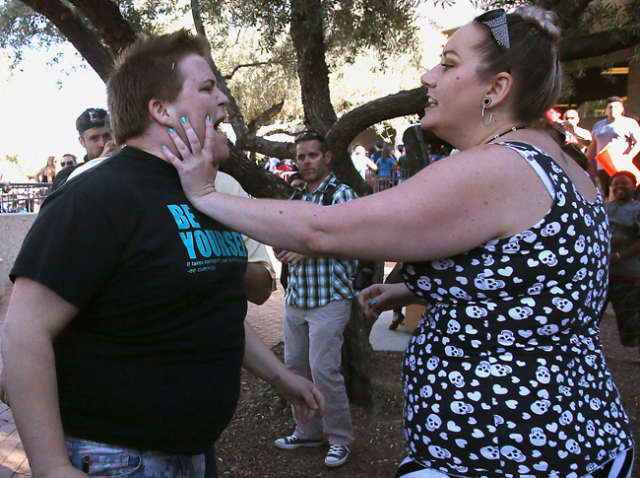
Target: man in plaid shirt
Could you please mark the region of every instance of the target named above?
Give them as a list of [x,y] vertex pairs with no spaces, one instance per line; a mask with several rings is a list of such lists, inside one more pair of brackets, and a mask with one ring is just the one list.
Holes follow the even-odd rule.
[[[294,373],[312,380],[325,397],[325,419],[315,418],[305,425],[296,419],[296,428],[292,435],[276,440],[275,445],[282,449],[292,449],[321,446],[327,437],[331,446],[324,462],[327,467],[336,467],[345,463],[349,454],[349,446],[354,440],[353,426],[343,377],[340,372],[343,331],[350,317],[352,300],[355,296],[353,284],[356,268],[356,261],[327,258],[311,258],[289,251],[281,251],[277,257],[290,268],[289,272],[284,319],[285,364]],[[332,155],[324,138],[320,134],[308,132],[296,139],[296,163],[306,184],[301,193],[295,194],[293,198],[325,205],[336,204],[352,200],[358,197],[352,189],[338,180],[331,170]]]

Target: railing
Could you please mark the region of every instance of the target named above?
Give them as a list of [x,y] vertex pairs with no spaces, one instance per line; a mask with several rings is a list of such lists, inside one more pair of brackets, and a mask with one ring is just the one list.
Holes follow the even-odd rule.
[[384,169],[376,171],[367,170],[365,179],[373,188],[375,193],[390,188],[399,184],[410,177],[410,170],[402,168],[391,168],[389,169]]
[[50,192],[51,187],[51,183],[0,183],[0,213],[18,213],[39,212],[41,204]]

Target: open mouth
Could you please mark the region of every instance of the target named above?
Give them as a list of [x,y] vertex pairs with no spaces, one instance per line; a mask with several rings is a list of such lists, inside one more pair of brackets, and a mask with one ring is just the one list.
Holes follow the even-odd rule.
[[215,122],[213,126],[214,126],[214,128],[217,132],[222,133],[220,126],[226,118],[226,115],[224,115]]
[[428,96],[427,99],[428,106],[434,106],[438,105],[438,102],[434,99],[432,97]]

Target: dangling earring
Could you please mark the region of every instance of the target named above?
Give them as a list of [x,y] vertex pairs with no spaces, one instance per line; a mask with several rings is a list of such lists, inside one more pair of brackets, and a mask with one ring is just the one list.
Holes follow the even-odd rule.
[[484,98],[483,101],[482,106],[482,110],[481,115],[483,124],[486,126],[490,126],[492,122],[493,118],[493,114],[490,110],[490,114],[488,124],[485,120],[485,108],[489,107],[493,101],[489,98]]

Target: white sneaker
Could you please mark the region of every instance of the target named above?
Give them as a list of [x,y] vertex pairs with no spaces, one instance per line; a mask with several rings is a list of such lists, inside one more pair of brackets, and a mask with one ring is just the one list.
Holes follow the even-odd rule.
[[337,467],[343,465],[347,460],[349,456],[350,451],[347,446],[332,444],[329,450],[325,459],[325,465],[328,467]]

